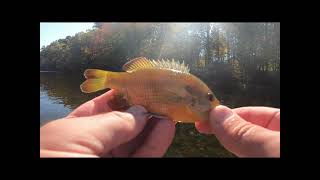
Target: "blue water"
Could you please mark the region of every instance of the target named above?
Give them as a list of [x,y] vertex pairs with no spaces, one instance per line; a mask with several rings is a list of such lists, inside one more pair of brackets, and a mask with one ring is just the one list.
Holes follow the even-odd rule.
[[40,126],[50,121],[64,117],[69,114],[72,110],[69,106],[63,104],[65,103],[58,98],[52,97],[48,95],[48,90],[47,92],[44,88],[40,87]]

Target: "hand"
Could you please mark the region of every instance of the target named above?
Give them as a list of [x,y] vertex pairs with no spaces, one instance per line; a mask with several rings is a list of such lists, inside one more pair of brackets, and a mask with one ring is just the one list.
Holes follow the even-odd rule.
[[201,122],[197,122],[195,125],[199,132],[210,134],[214,134],[222,145],[231,152],[240,157],[280,157],[280,109],[264,107],[247,107],[237,108],[232,110],[225,106],[218,106],[210,112],[210,121],[205,123]]
[[148,119],[148,112],[141,106],[133,106],[124,112],[114,111],[107,104],[115,94],[115,90],[111,90],[106,93],[94,99],[83,104],[66,117],[49,123],[40,128],[40,156],[45,157],[129,157],[127,156],[136,157],[156,157],[163,156],[173,140],[175,131],[175,124],[169,119]]

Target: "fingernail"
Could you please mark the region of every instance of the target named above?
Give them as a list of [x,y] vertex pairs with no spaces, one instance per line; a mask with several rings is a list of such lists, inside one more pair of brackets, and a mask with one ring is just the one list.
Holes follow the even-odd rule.
[[212,113],[213,113],[213,119],[214,123],[220,124],[234,115],[233,111],[229,108],[225,106],[219,105],[221,106],[218,106],[214,109]]
[[143,106],[137,105],[135,105],[131,107],[126,111],[134,114],[140,114],[138,115],[145,114],[147,113],[147,111]]

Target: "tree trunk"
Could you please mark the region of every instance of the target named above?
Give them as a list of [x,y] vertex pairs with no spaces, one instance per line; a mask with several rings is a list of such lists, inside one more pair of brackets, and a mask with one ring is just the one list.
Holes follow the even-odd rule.
[[206,60],[205,64],[209,64],[210,62],[211,57],[210,54],[210,25],[208,22],[206,25]]
[[220,53],[220,44],[219,33],[219,29],[217,29],[217,52],[218,62],[221,62]]

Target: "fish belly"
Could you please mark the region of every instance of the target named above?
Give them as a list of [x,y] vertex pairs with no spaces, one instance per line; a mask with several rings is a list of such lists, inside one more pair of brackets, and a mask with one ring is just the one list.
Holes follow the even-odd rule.
[[179,74],[169,74],[165,72],[158,72],[152,71],[143,73],[141,71],[132,74],[131,78],[128,78],[127,87],[126,89],[128,97],[128,102],[132,105],[140,105],[145,107],[149,112],[160,115],[166,116],[175,121],[181,121],[185,122],[188,121],[192,121],[192,114],[186,111],[185,105],[178,99],[173,95],[164,93],[168,87],[172,88],[174,85],[178,91],[184,84],[180,82],[182,77],[179,77]]

